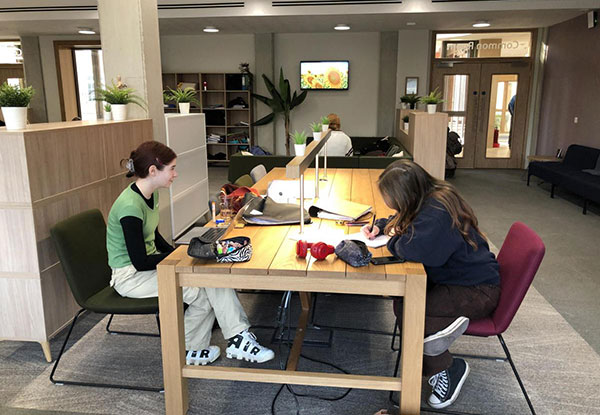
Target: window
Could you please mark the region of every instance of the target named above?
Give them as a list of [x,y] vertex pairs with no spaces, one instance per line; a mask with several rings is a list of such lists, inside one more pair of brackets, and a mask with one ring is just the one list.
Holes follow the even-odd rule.
[[518,57],[530,57],[532,36],[531,32],[479,32],[475,33],[440,33],[436,34],[435,59],[458,58],[495,58]]

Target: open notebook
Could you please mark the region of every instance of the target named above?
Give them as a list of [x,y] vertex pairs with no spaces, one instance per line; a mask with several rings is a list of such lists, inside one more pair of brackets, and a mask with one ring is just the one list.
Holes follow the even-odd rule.
[[344,200],[317,200],[309,209],[309,213],[311,217],[317,217],[323,219],[343,220],[348,221],[356,220],[361,217],[372,211],[372,207],[371,206]]

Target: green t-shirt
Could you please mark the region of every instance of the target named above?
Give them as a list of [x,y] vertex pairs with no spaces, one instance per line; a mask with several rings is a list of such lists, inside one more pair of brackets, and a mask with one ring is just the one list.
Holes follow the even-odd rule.
[[143,223],[143,234],[147,255],[151,255],[157,253],[155,242],[155,233],[159,220],[159,212],[158,193],[156,190],[153,195],[154,207],[150,209],[143,197],[128,186],[119,196],[114,203],[111,209],[108,217],[107,234],[107,248],[110,268],[119,268],[133,264],[132,263],[127,250],[123,230],[120,221],[123,217],[131,216],[141,219]]

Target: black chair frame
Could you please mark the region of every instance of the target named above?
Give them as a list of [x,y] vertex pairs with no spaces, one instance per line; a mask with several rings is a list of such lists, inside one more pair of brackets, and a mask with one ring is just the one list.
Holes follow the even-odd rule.
[[[524,397],[530,410],[532,415],[536,415],[535,411],[528,394],[510,354],[509,350],[501,334],[498,334],[497,337],[502,347],[506,357],[496,356],[475,355],[463,354],[452,354],[455,356],[504,362],[508,361],[517,380]],[[394,376],[397,376],[401,354],[400,345],[396,348],[394,348],[395,337],[398,331],[398,322],[396,319],[396,324],[394,330],[394,335],[392,339],[391,349],[398,352],[394,370]],[[476,414],[457,411],[442,410],[426,407],[428,408],[421,408],[421,411],[453,415],[474,415]],[[393,398],[393,391],[390,391],[389,400],[395,405],[397,405]]]
[[[55,379],[54,376],[76,322],[79,316],[86,310],[82,307],[74,317],[55,363],[50,375],[50,381],[56,385],[70,385],[94,387],[100,387],[122,389],[157,392],[164,392],[164,387],[153,387],[133,385],[107,383],[85,382],[60,379]],[[112,335],[132,335],[152,337],[160,337],[160,325],[158,312],[156,314],[156,319],[159,333],[142,333],[119,331],[110,330],[110,325],[115,314],[111,314],[105,330]]]

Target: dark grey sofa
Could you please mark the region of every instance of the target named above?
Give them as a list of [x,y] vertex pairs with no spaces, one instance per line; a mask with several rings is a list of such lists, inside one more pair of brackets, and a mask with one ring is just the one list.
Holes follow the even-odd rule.
[[528,169],[527,185],[529,185],[531,176],[536,176],[551,184],[551,196],[553,199],[555,189],[557,186],[576,194],[584,199],[583,214],[587,214],[587,204],[589,200],[600,204],[600,177],[581,171],[587,169],[594,169],[600,155],[600,149],[574,144],[569,146],[563,161],[555,162],[530,162]]

